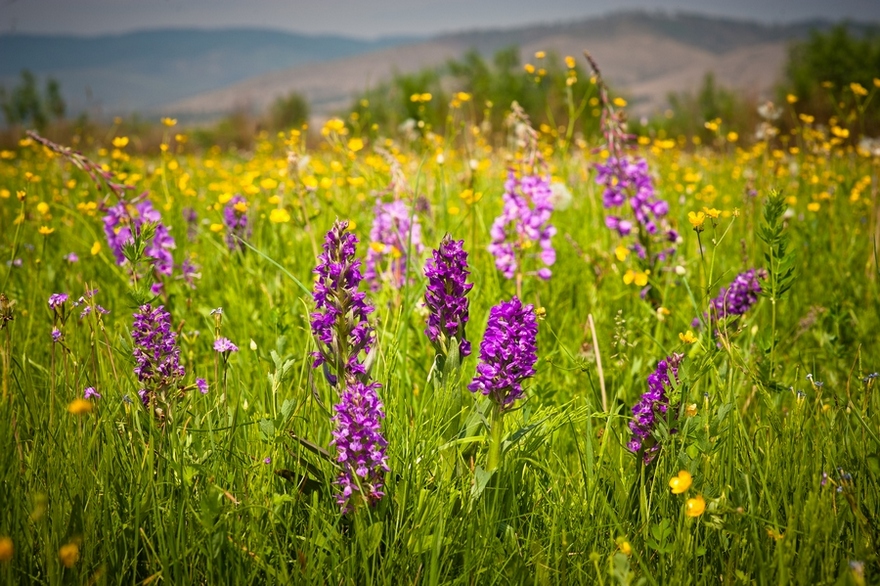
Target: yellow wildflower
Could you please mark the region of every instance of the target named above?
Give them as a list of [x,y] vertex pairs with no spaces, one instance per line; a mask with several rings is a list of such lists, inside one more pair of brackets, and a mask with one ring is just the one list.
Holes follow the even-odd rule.
[[211,232],[219,232],[224,230],[224,225],[220,223],[212,223],[209,228]]
[[163,117],[161,120],[162,124],[167,127],[172,127],[176,125],[177,123],[177,119],[172,118],[168,117]]
[[701,231],[705,220],[705,213],[701,211],[699,212],[694,212],[692,211],[688,213],[688,220],[696,231]]
[[720,215],[721,214],[720,210],[713,208],[704,207],[702,212],[705,212],[706,216],[712,219],[717,219]]
[[673,494],[681,494],[688,490],[692,484],[692,476],[687,470],[680,470],[677,475],[668,482]]
[[532,64],[528,63],[527,62],[524,66],[524,70],[529,74],[534,74],[535,70],[535,68]]
[[696,403],[692,403],[687,406],[685,410],[685,415],[688,417],[694,417],[697,413],[697,405]]
[[95,256],[96,255],[100,253],[102,247],[100,242],[96,241],[95,241],[90,250],[91,255]]
[[59,551],[59,557],[63,565],[67,568],[73,567],[79,559],[80,556],[78,544],[71,542],[62,546]]
[[851,91],[856,95],[864,97],[868,95],[868,90],[859,83],[854,82],[850,84]]
[[26,192],[22,190],[18,190],[16,193],[16,198],[17,196],[18,201],[23,202],[26,198]]
[[358,137],[353,137],[348,142],[348,148],[353,152],[358,152],[364,148],[364,143],[362,139]]
[[5,536],[2,537],[0,537],[0,563],[9,561],[12,559],[14,551],[12,538]]
[[569,55],[565,57],[565,62],[566,66],[570,69],[574,68],[576,64],[575,58]]
[[92,402],[82,398],[77,398],[70,403],[68,407],[68,411],[72,414],[76,415],[80,415],[85,414],[91,412],[93,407]]
[[246,213],[248,208],[248,204],[246,202],[240,201],[233,205],[233,209],[237,212],[241,213],[242,214]]
[[114,148],[121,149],[128,145],[129,141],[128,137],[122,136],[124,137],[117,137],[113,138],[112,143]]
[[622,108],[627,106],[627,102],[624,98],[620,97],[616,97],[615,99],[614,97],[613,104],[618,107]]
[[700,495],[687,500],[685,506],[685,514],[689,517],[698,517],[704,513],[706,504],[704,498]]
[[818,202],[812,202],[807,205],[807,210],[811,212],[818,212],[821,206]]
[[786,101],[790,104],[794,104],[798,101],[798,97],[796,95],[792,94],[788,94],[786,97]]
[[46,236],[47,236],[53,233],[55,229],[44,225],[45,226],[41,226],[38,230],[39,234]]
[[466,204],[471,205],[479,201],[482,197],[482,192],[475,192],[471,189],[465,189],[460,195],[460,197]]
[[544,59],[546,55],[545,51],[537,51],[535,54],[535,58],[538,59]]
[[784,538],[784,534],[781,533],[772,528],[767,527],[769,528],[766,529],[768,536],[769,536],[775,540],[780,540]]
[[630,253],[629,249],[621,245],[615,249],[615,255],[618,260],[622,262],[627,258]]
[[679,337],[682,342],[688,344],[693,344],[698,340],[691,330],[685,333],[679,333]]
[[629,268],[624,275],[623,279],[624,283],[628,285],[633,283],[639,287],[643,287],[647,284],[650,271],[641,272],[636,272],[630,269]]
[[632,554],[632,549],[631,544],[627,541],[623,540],[620,544],[620,550],[624,555],[629,556]]
[[280,208],[276,208],[271,211],[269,218],[270,222],[275,223],[286,223],[290,221],[291,217],[289,213],[286,209]]

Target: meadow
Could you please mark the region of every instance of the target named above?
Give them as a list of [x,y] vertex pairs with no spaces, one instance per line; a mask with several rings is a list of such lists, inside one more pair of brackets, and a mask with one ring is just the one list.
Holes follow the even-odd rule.
[[[142,155],[137,137],[111,132],[81,154],[33,134],[0,153],[0,349],[0,582],[55,584],[865,584],[880,581],[880,402],[876,388],[880,359],[878,150],[849,119],[820,124],[791,100],[775,108],[793,113],[794,126],[781,129],[769,108],[756,136],[743,137],[710,120],[711,142],[657,135],[625,136],[624,102],[601,93],[603,135],[589,138],[562,127],[534,124],[514,107],[503,128],[473,123],[470,95],[456,94],[442,133],[414,125],[388,139],[363,127],[357,117],[260,137],[252,151],[194,150],[185,129],[166,118],[161,149]],[[435,99],[419,92],[412,103]]]

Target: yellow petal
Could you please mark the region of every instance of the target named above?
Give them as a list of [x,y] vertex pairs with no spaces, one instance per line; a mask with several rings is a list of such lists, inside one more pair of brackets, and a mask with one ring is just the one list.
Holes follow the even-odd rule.
[[687,470],[682,470],[668,482],[673,494],[682,494],[692,485],[692,476]]
[[698,495],[697,497],[686,500],[685,513],[688,517],[697,517],[703,514],[706,505],[705,501],[701,495]]

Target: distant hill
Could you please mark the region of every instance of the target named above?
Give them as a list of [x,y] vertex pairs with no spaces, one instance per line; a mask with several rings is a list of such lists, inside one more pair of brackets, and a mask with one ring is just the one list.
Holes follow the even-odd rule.
[[[567,22],[506,29],[476,30],[440,36],[430,39],[320,63],[298,66],[251,78],[225,88],[192,96],[163,106],[162,111],[178,114],[199,115],[228,111],[236,107],[263,108],[277,96],[293,91],[303,93],[310,101],[316,114],[327,114],[349,105],[355,93],[389,78],[397,72],[408,73],[427,67],[437,67],[473,48],[487,56],[512,45],[520,46],[522,62],[530,60],[535,51],[542,50],[580,57],[585,49],[595,56],[609,81],[631,98],[634,113],[638,115],[653,113],[665,107],[668,94],[675,91],[692,91],[698,88],[707,72],[713,72],[719,85],[742,90],[756,98],[766,97],[782,73],[791,41],[808,37],[811,30],[829,30],[835,23],[820,20],[778,25],[689,14],[622,12],[603,17]],[[872,25],[856,24],[855,30],[868,31]]]
[[0,34],[0,85],[10,87],[16,84],[21,70],[30,69],[41,79],[51,76],[59,80],[71,112],[87,110],[105,115],[148,110],[188,96],[228,86],[245,79],[274,71],[358,54],[413,41],[415,37],[391,38],[368,41],[333,35],[309,35],[256,29],[194,30],[176,29],[90,37],[21,34]]
[[[634,115],[648,114],[664,108],[669,91],[695,91],[708,71],[713,72],[719,85],[742,90],[757,98],[767,96],[782,71],[791,41],[806,38],[811,30],[828,30],[834,23],[820,20],[781,25],[677,13],[622,12],[596,18],[505,29],[474,30],[428,38],[402,37],[367,41],[332,35],[307,35],[254,29],[204,30],[159,30],[112,36],[88,37],[0,34],[0,85],[15,85],[20,69],[29,68],[43,78],[50,75],[59,80],[71,112],[86,111],[104,116],[139,111],[148,116],[170,115],[185,118],[212,117],[240,108],[260,110],[279,97],[294,91],[304,94],[319,117],[349,106],[354,95],[399,73],[410,73],[426,67],[438,67],[474,48],[488,57],[512,44],[520,47],[523,63],[539,49],[579,57],[586,48],[595,56],[609,81],[630,98]],[[850,25],[857,31],[877,30],[868,24]]]

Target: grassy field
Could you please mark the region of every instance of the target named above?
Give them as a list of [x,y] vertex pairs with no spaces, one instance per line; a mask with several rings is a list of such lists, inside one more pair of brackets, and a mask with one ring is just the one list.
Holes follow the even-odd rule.
[[[640,138],[632,155],[645,157],[657,196],[670,204],[665,220],[681,237],[664,260],[640,259],[635,244],[650,241],[645,230],[623,238],[608,228],[594,165],[605,160],[601,145],[519,126],[497,141],[461,118],[442,136],[425,132],[393,140],[366,139],[337,119],[326,123],[318,146],[306,148],[304,135],[263,136],[253,152],[194,152],[170,120],[161,152],[135,156],[136,137],[109,136],[84,154],[124,190],[90,178],[79,155],[64,155],[31,137],[0,155],[0,208],[2,395],[0,402],[0,582],[60,584],[277,584],[862,584],[880,581],[880,407],[875,378],[880,366],[878,161],[841,127],[821,128],[804,116],[794,133],[750,141],[719,129],[713,146],[657,137]],[[380,431],[387,440],[384,496],[369,505],[355,498],[341,513],[335,481],[345,469],[331,443],[338,389],[313,362],[314,271],[327,233],[337,219],[348,221],[361,260],[374,250],[382,279],[361,282],[375,336],[368,373],[385,408]],[[520,398],[501,414],[491,398],[470,391],[491,307],[516,295],[537,319],[537,362]],[[537,277],[536,243],[520,239],[514,279],[504,278],[488,248],[510,168],[566,186],[553,197],[556,259],[549,280]],[[470,357],[440,359],[426,335],[425,263],[446,233],[462,242],[468,257]],[[136,374],[140,315],[145,303],[167,310],[180,364],[185,371],[157,386]],[[629,450],[633,412],[660,360],[683,354],[644,446],[658,445],[649,462]],[[749,268],[764,274],[761,297],[740,315],[717,320],[710,301]],[[394,248],[371,237],[376,201],[404,203],[406,222],[420,222],[422,251],[414,233]],[[148,200],[168,230],[161,245],[156,224],[147,224],[120,266],[112,243],[144,218]],[[104,218],[123,196],[128,204],[107,237]],[[220,338],[228,338],[238,351],[213,349]],[[158,253],[171,255],[171,266],[159,266]]]

